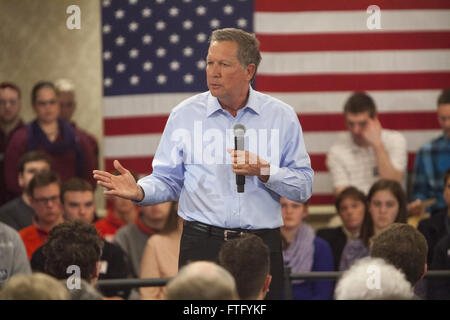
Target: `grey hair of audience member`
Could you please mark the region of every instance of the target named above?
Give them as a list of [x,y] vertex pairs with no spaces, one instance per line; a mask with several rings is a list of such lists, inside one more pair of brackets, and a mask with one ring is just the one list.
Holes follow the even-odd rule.
[[338,281],[335,291],[335,300],[410,300],[415,298],[411,284],[407,281],[405,276],[401,271],[380,258],[368,258],[361,259],[353,264],[341,277]]
[[166,300],[234,300],[238,299],[236,284],[232,275],[224,268],[212,262],[206,261],[195,261],[181,268],[178,274],[167,284]]
[[51,276],[46,274],[37,272],[38,273],[26,274],[17,274],[13,276],[5,283],[0,291],[0,300],[69,300],[69,295],[67,289],[62,283]]
[[[68,288],[69,298],[71,300],[103,300],[103,297],[101,293],[93,286],[85,280],[84,279],[80,279],[80,285],[79,289],[75,287],[76,288]],[[66,280],[61,280],[64,286],[65,284],[66,286]]]

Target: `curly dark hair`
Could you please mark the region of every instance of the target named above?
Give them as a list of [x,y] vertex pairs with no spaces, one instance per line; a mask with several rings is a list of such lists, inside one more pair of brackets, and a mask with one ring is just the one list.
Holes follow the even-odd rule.
[[75,265],[79,267],[81,272],[80,277],[89,282],[92,280],[96,267],[96,263],[99,261],[104,243],[98,234],[96,229],[93,225],[80,221],[68,221],[54,227],[50,232],[48,239],[43,248],[43,253],[45,258],[44,271],[48,274],[58,279],[66,279],[70,274],[67,273],[67,268],[71,265]]

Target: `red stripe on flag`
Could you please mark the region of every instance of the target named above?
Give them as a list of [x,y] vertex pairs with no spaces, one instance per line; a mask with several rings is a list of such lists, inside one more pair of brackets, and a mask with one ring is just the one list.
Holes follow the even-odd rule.
[[312,92],[335,91],[355,91],[378,90],[408,90],[431,89],[441,89],[450,83],[450,72],[431,72],[427,73],[379,73],[361,74],[357,73],[351,74],[336,74],[292,75],[257,75],[256,80],[257,90],[264,92]]
[[392,50],[433,49],[445,49],[450,48],[450,32],[444,31],[439,31],[435,32],[399,32],[377,33],[354,33],[328,34],[291,34],[287,35],[283,34],[257,34],[260,44],[260,48],[261,52],[284,52],[319,51],[346,51],[369,50]]
[[309,200],[309,202],[308,200],[309,205],[333,205],[335,200],[335,195],[333,194],[313,194]]
[[[388,129],[403,130],[416,130],[439,129],[440,127],[437,119],[436,112],[413,112],[391,113],[379,113],[378,116],[383,127]],[[339,131],[347,130],[344,115],[339,113],[340,114],[299,114],[298,116],[302,126],[302,131],[307,132]]]
[[[328,169],[326,165],[326,154],[321,153],[319,154],[309,154],[311,162],[311,166],[315,172],[328,172]],[[408,160],[407,169],[409,172],[413,171],[415,158],[416,153],[412,152],[408,152]]]
[[[435,111],[423,112],[409,112],[387,113],[380,113],[379,118],[384,128],[399,130],[417,130],[438,129],[440,128]],[[163,121],[160,116],[145,116],[138,118],[124,118],[119,121],[116,119],[104,119],[106,137],[107,136],[142,134],[160,134],[164,131]],[[304,132],[342,131],[347,130],[343,114],[339,113],[305,114],[300,113],[298,116]],[[148,125],[155,123],[158,125]],[[165,116],[166,120],[169,117]],[[159,120],[162,123],[158,124]]]
[[341,1],[319,0],[309,1],[305,0],[301,1],[285,0],[254,0],[254,10],[258,12],[280,12],[303,11],[324,11],[365,10],[371,5],[375,5],[379,6],[381,10],[386,9],[390,10],[399,9],[446,9],[450,8],[450,2],[446,0],[379,0],[375,1],[371,0],[349,0]]
[[[150,174],[152,171],[152,166],[153,157],[131,157],[127,158],[118,158],[122,166],[138,174]],[[117,159],[114,158],[105,158],[105,171],[112,172],[116,170],[113,165],[113,161]]]
[[166,123],[169,115],[156,115],[148,117],[135,117],[113,118],[104,118],[104,135],[106,136],[128,134],[155,133],[159,133],[163,132]]

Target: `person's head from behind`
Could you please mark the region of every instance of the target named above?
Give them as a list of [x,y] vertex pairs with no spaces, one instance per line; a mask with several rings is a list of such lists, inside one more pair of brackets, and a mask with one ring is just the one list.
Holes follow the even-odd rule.
[[367,257],[357,261],[346,271],[342,274],[337,283],[335,291],[335,300],[409,300],[414,298],[414,295],[411,284],[405,279],[405,275],[398,269],[381,258],[375,258]]
[[255,235],[251,234],[246,234],[241,237],[235,238],[227,241],[223,244],[219,254],[219,258],[218,263],[230,272],[235,279],[238,293],[241,300],[254,300],[256,299],[263,300],[269,289],[272,277],[270,274],[270,254],[269,249],[262,239]]
[[437,109],[439,123],[441,126],[447,138],[450,138],[450,88],[446,88],[448,89],[443,90],[440,95],[438,99],[438,111]]
[[0,124],[5,125],[14,124],[19,118],[21,106],[21,94],[20,90],[18,86],[12,83],[8,82],[2,82],[0,85]]
[[368,203],[368,208],[369,214],[365,215],[362,228],[361,229],[361,234],[367,245],[370,238],[374,235],[376,235],[394,222],[405,223],[407,222],[407,206],[406,195],[402,187],[398,182],[393,180],[381,179],[373,184],[369,191],[367,199]]
[[60,79],[55,82],[55,86],[58,99],[60,106],[60,118],[65,121],[70,122],[76,107],[75,92],[75,87],[71,80],[65,79]]
[[31,101],[32,101],[33,109],[36,114],[37,119],[39,123],[45,124],[49,124],[55,122],[58,118],[60,114],[60,109],[59,104],[56,93],[56,88],[52,82],[43,81],[38,83],[33,87]]
[[284,197],[280,197],[280,201],[283,221],[284,223],[282,230],[294,230],[292,229],[298,230],[302,224],[304,219],[307,217],[309,212],[308,207],[308,203],[302,203],[293,201],[288,199]]
[[238,295],[234,278],[226,269],[212,262],[206,261],[196,261],[182,267],[179,272],[167,285],[166,300],[234,300],[238,299]]
[[45,272],[58,279],[67,279],[73,274],[73,270],[67,269],[71,266],[76,266],[80,270],[79,277],[90,283],[95,283],[99,272],[97,262],[98,264],[103,246],[103,241],[98,234],[97,231],[93,225],[77,220],[73,221],[67,221],[56,226],[50,231],[49,237],[43,249],[45,260],[44,268]]
[[336,197],[335,204],[336,210],[339,215],[346,230],[354,234],[359,234],[363,221],[365,215],[367,210],[367,203],[365,194],[363,192],[352,186],[346,188]]
[[445,172],[444,177],[444,185],[443,198],[447,205],[447,207],[450,207],[450,168]]
[[238,98],[247,93],[249,83],[254,79],[261,57],[259,50],[259,42],[254,35],[239,29],[231,28],[226,28],[213,31],[210,38],[210,46],[208,51],[206,72],[207,78],[207,85],[212,95],[225,102]]
[[68,286],[67,285],[67,281],[65,280],[60,280],[62,284],[67,286],[67,289],[69,294],[69,300],[103,300],[104,298],[102,294],[92,285],[85,280],[84,279],[80,279],[80,283],[79,287],[77,286]]
[[30,203],[36,215],[37,220],[39,224],[52,225],[62,219],[63,212],[60,200],[60,181],[56,174],[52,171],[43,171],[45,172],[38,173],[33,177],[28,186],[27,192],[30,197]]
[[19,173],[18,178],[19,186],[26,192],[29,184],[33,177],[37,174],[43,172],[49,172],[51,169],[51,161],[47,155],[39,151],[29,151],[21,156],[18,163],[19,169]]
[[370,96],[363,92],[358,92],[351,95],[344,105],[344,114],[347,127],[351,134],[354,143],[360,146],[368,145],[363,135],[368,123],[369,119],[376,119],[376,108],[375,104],[373,100]]
[[374,237],[371,249],[371,256],[377,258],[381,258],[394,266],[403,272],[410,283],[413,287],[423,277],[427,269],[427,261],[428,247],[425,237],[416,229],[408,224],[394,223]]
[[176,202],[166,202],[158,204],[151,206],[145,206],[141,208],[140,212],[143,223],[148,226],[156,230],[161,231],[170,232],[176,229],[178,225],[178,217],[176,209]]
[[[115,196],[111,199],[113,199],[114,211],[117,217],[126,224],[134,222],[136,218],[137,214],[137,209],[135,204],[130,200]],[[134,172],[130,170],[130,172],[133,176],[136,181],[138,180],[138,176]],[[111,174],[118,176],[121,174],[117,171],[115,171]]]
[[62,283],[49,275],[42,273],[34,273],[30,274],[17,274],[11,277],[3,286],[0,291],[0,300],[68,300],[69,296],[67,290]]
[[95,211],[94,190],[90,183],[80,178],[72,178],[62,183],[61,194],[61,199],[64,211],[64,215],[67,220],[80,220],[87,223],[92,223],[95,219]]

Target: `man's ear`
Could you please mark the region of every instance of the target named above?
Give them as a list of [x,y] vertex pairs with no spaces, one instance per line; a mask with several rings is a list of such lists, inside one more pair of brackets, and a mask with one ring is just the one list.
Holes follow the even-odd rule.
[[247,74],[248,79],[246,80],[250,81],[253,77],[256,71],[256,67],[255,64],[251,63],[252,64],[249,64],[246,68],[248,75]]
[[23,173],[21,172],[19,172],[18,178],[18,182],[19,186],[23,189],[25,188],[25,184],[24,186],[25,182],[24,180]]
[[268,274],[266,277],[263,287],[262,292],[263,290],[264,297],[269,291],[272,278],[272,275]]

